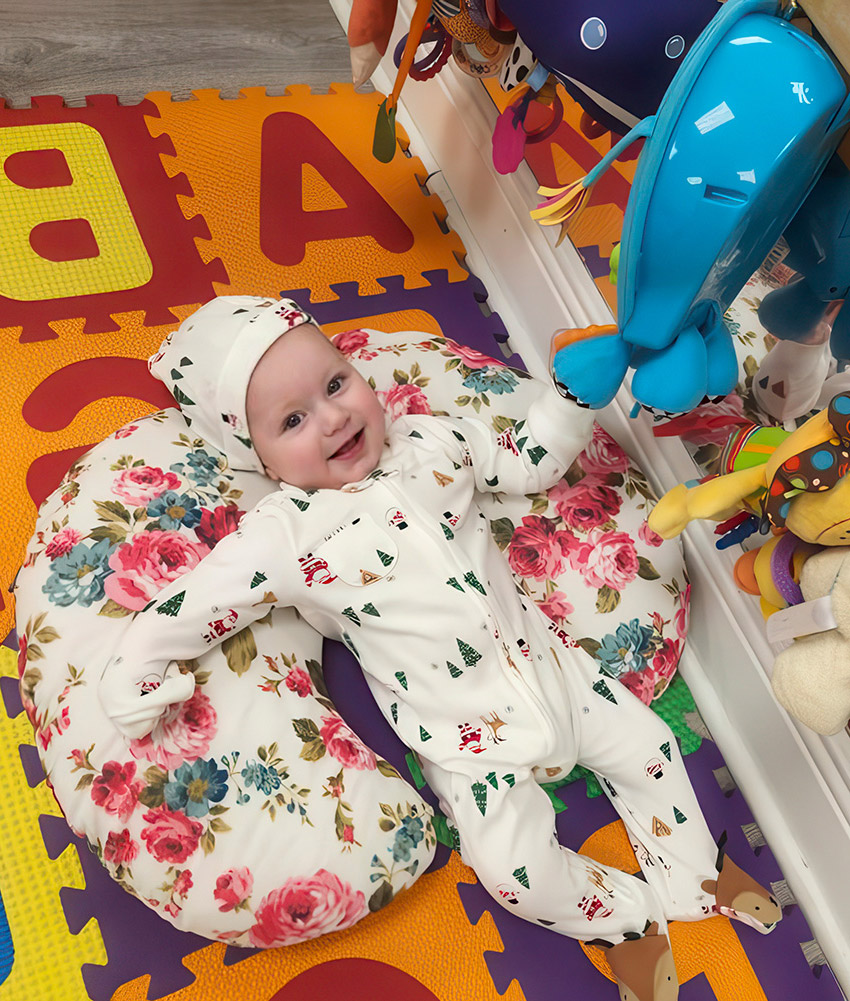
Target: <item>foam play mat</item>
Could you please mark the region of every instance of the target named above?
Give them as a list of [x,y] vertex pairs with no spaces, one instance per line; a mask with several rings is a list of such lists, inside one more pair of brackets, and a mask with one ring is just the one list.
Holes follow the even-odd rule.
[[[44,776],[18,688],[18,650],[10,588],[26,553],[39,504],[60,484],[70,463],[123,424],[174,403],[148,375],[145,360],[178,321],[215,294],[283,294],[307,303],[327,332],[363,327],[443,335],[486,354],[497,354],[508,333],[487,304],[487,288],[467,269],[463,246],[425,182],[425,169],[409,147],[385,165],[371,157],[371,134],[380,95],[357,94],[345,85],[320,95],[296,86],[278,98],[254,88],[229,101],[208,90],[185,102],[157,92],[138,105],[123,106],[110,96],[92,97],[83,108],[67,108],[60,98],[39,98],[26,110],[1,109],[0,313],[3,369],[10,374],[0,409],[4,443],[0,615],[0,764],[0,997],[13,1001],[295,1001],[336,996],[355,1001],[390,995],[403,1001],[585,1001],[616,996],[600,953],[526,922],[494,904],[456,853],[441,845],[430,871],[392,904],[345,931],[273,950],[238,949],[178,931],[118,886],[63,818]],[[784,922],[766,938],[723,917],[670,927],[684,1001],[840,1001],[841,993],[758,827],[679,677],[661,699],[714,836],[728,832],[728,851],[784,903]],[[638,871],[622,827],[593,780],[581,776],[556,792],[560,840],[602,861]],[[327,683],[343,717],[410,780],[405,750],[386,728],[360,679],[350,679],[352,661],[325,653]],[[584,245],[607,259],[617,224],[603,204]],[[622,213],[628,182],[620,175],[598,196]],[[54,638],[46,627],[31,623],[27,661]]]

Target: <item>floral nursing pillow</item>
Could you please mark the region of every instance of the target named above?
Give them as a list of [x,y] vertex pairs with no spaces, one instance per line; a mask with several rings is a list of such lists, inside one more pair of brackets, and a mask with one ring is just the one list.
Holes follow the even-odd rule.
[[[544,494],[524,497],[484,493],[479,500],[490,521],[493,534],[524,590],[597,661],[600,671],[619,679],[647,704],[661,696],[674,676],[687,632],[690,593],[679,540],[665,541],[646,527],[647,503],[655,500],[645,476],[608,432],[597,422],[590,443],[560,481]],[[339,334],[334,342],[371,381],[392,418],[408,413],[477,416],[502,434],[524,417],[539,386],[525,374],[450,339],[362,330]]]
[[384,905],[429,867],[436,845],[429,804],[347,726],[326,694],[320,667],[322,638],[290,609],[277,609],[242,632],[231,631],[225,610],[209,624],[224,641],[190,666],[197,684],[191,699],[173,708],[149,736],[129,742],[118,734],[98,703],[98,679],[125,626],[162,587],[199,563],[273,485],[263,475],[231,472],[223,456],[192,433],[179,411],[171,409],[125,426],[73,465],[62,484],[43,505],[16,591],[22,695],[46,774],[72,829],[88,840],[113,878],[181,929],[237,945],[263,947],[287,944],[349,926]]
[[[112,877],[178,927],[239,945],[265,947],[285,944],[346,927],[387,903],[429,866],[436,843],[429,805],[384,761],[338,715],[323,686],[320,637],[290,609],[275,609],[248,628],[234,633],[226,609],[209,623],[223,642],[193,663],[196,691],[185,704],[173,707],[149,737],[128,743],[113,727],[96,698],[99,675],[130,618],[164,586],[197,564],[275,484],[258,474],[230,470],[223,456],[192,432],[176,409],[130,423],[76,462],[42,507],[16,591],[22,695],[46,773],[71,827],[89,841]],[[482,495],[495,539],[524,590],[595,658],[601,670],[621,679],[647,703],[661,693],[674,673],[687,625],[688,596],[680,548],[646,531],[647,481],[609,434],[597,425],[590,445],[549,493],[529,496]],[[502,435],[525,415],[537,386],[526,376],[446,338],[354,330],[334,340],[372,384],[392,418],[407,413],[477,414]]]

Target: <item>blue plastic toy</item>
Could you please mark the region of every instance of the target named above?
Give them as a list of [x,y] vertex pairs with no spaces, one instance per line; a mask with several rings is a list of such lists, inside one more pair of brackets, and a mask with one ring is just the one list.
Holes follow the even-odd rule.
[[688,53],[655,115],[639,123],[580,183],[586,189],[608,167],[626,144],[645,136],[624,220],[618,275],[618,330],[595,337],[578,337],[555,354],[552,373],[570,395],[595,408],[604,406],[615,396],[629,368],[634,369],[631,393],[645,407],[669,413],[687,412],[706,398],[725,396],[737,382],[737,363],[732,343],[722,318],[728,306],[771,249],[816,182],[850,122],[850,99],[844,80],[826,50],[782,17],[776,0],[728,0]]
[[[830,304],[839,299],[846,300],[850,294],[850,170],[839,155],[835,153],[799,211],[783,233],[790,249],[783,263],[800,274],[800,279],[770,292],[763,299],[757,311],[763,326],[778,338],[798,340],[821,321]],[[850,308],[842,308],[833,322],[829,346],[833,356],[842,362],[850,362]]]

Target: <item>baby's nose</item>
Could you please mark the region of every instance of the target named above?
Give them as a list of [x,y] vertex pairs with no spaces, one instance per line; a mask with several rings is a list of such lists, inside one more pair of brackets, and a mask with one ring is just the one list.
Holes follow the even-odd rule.
[[331,434],[335,433],[347,423],[348,419],[348,411],[343,407],[332,401],[328,401],[323,409],[324,424],[326,433]]

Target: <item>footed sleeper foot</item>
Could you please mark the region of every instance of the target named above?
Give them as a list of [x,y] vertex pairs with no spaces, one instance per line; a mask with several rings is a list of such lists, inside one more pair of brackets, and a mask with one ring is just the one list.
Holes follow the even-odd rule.
[[606,950],[606,955],[617,982],[621,1001],[675,1001],[678,997],[678,980],[669,941],[665,935],[659,934],[657,923],[653,923],[642,937],[629,939]]
[[743,922],[763,934],[768,934],[782,918],[782,910],[775,897],[727,856],[724,851],[725,833],[720,842],[717,864],[718,876],[716,880],[704,880],[700,888],[715,895],[718,911],[728,917]]

